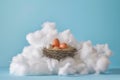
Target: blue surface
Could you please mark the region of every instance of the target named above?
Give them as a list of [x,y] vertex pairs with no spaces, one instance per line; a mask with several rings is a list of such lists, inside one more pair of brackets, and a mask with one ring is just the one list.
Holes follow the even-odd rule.
[[[23,47],[28,45],[28,43],[25,38],[28,33],[41,29],[40,25],[44,22],[47,21],[51,21],[56,22],[58,30],[61,31],[67,29],[71,29],[77,40],[81,41],[86,40],[92,40],[93,44],[102,43],[107,43],[111,46],[110,47],[114,54],[111,58],[111,64],[110,68],[112,68],[116,67],[120,68],[120,62],[119,64],[120,58],[120,8],[120,0],[0,0],[0,67],[8,67],[11,61],[12,57],[16,55],[21,52],[22,52]],[[10,76],[9,77],[8,72],[3,72],[0,76],[7,78],[14,78]],[[100,77],[110,77],[110,75],[100,75]],[[85,78],[84,76],[80,77],[73,77],[77,79],[80,78]],[[113,77],[119,76],[117,75],[112,75],[111,79]],[[55,76],[51,77],[49,76],[52,80],[52,78],[58,78]],[[65,79],[71,79],[71,77],[65,77]],[[32,78],[39,78],[39,76],[36,76]],[[46,78],[46,76],[42,76],[41,78]],[[23,77],[26,78],[30,78],[30,76],[26,76],[28,77]],[[92,74],[87,78],[91,78]],[[97,78],[96,76],[93,77]],[[61,78],[62,77],[58,77],[59,78]]]
[[120,80],[120,69],[119,68],[115,69],[109,69],[106,73],[98,75],[93,74],[85,75],[76,75],[62,76],[55,75],[45,76],[18,76],[10,75],[8,71],[8,69],[2,68],[0,71],[0,80]]

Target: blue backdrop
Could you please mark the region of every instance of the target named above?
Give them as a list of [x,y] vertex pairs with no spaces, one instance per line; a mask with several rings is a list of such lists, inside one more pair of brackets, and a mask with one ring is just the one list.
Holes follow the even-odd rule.
[[120,0],[0,0],[0,67],[8,67],[13,56],[14,56],[21,52],[24,47],[25,46],[29,45],[27,41],[26,40],[26,35],[31,32],[32,32],[42,28],[40,26],[43,22],[48,21],[56,22],[58,30],[61,31],[65,29],[71,29],[72,33],[73,33],[77,40],[81,41],[86,40],[90,40],[94,43],[92,44],[103,43],[108,43],[110,47],[110,48],[113,52],[113,54],[111,58],[111,66],[109,67],[120,67],[120,40]]

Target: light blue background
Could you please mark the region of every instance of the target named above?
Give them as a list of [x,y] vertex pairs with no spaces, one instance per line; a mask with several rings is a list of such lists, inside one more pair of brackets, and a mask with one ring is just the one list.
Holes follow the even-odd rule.
[[113,52],[113,54],[111,58],[111,66],[109,67],[116,67],[120,68],[120,18],[120,0],[0,0],[0,67],[9,67],[10,62],[13,56],[14,56],[21,52],[22,52],[23,47],[28,45],[28,43],[26,40],[26,35],[31,32],[32,32],[42,28],[40,26],[43,22],[47,21],[51,21],[56,23],[59,31],[62,31],[69,28],[72,32],[76,38],[76,39],[80,41],[86,40],[90,40],[94,43],[92,44],[103,43],[108,43],[110,47],[110,48]]

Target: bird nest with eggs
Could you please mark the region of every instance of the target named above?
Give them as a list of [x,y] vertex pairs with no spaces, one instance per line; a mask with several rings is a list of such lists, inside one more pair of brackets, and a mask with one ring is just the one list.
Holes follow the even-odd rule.
[[77,49],[65,43],[60,43],[58,39],[56,39],[58,38],[54,39],[52,44],[51,44],[49,48],[45,48],[43,49],[43,53],[46,57],[53,58],[58,60],[68,57],[74,57],[75,53],[77,50]]

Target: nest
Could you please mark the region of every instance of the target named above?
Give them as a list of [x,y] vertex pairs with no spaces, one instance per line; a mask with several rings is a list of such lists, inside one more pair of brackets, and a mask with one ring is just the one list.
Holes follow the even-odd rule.
[[77,50],[76,48],[70,46],[66,49],[55,49],[51,48],[51,47],[47,49],[48,48],[44,48],[43,50],[43,54],[47,57],[52,58],[59,60],[67,57],[74,57],[75,53]]

